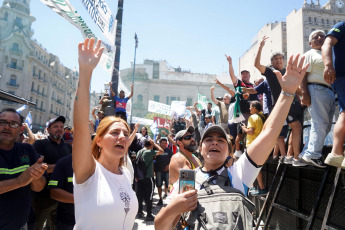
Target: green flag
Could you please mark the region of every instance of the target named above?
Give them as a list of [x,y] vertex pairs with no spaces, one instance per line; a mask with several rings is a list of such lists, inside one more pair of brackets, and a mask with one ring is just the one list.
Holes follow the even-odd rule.
[[199,110],[206,109],[208,101],[206,96],[204,95],[202,95],[198,93],[197,96],[198,105],[197,107]]

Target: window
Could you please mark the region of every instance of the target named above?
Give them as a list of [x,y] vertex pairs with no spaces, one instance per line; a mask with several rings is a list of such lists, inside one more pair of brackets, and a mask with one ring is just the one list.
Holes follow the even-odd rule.
[[11,62],[10,67],[16,69],[17,67],[17,59],[11,59]]
[[314,23],[317,24],[317,18],[314,18]]
[[169,105],[169,96],[166,96],[166,104]]
[[141,102],[143,102],[143,97],[140,93],[137,97],[137,102],[143,103]]
[[311,24],[312,21],[311,16],[310,18],[309,16],[308,20]]
[[32,82],[32,85],[31,90],[34,90],[34,82]]
[[20,25],[21,27],[22,23],[22,18],[18,17],[16,17],[15,21],[15,25]]
[[171,101],[176,101],[176,97],[170,97],[170,101],[173,102]]
[[3,20],[6,21],[8,20],[8,12],[5,12],[4,15]]
[[33,67],[33,76],[36,76],[36,67]]
[[40,89],[40,85],[38,85],[37,88],[37,93],[39,93]]
[[326,19],[326,23],[329,24],[329,19]]
[[8,91],[9,94],[15,95],[15,92],[13,91]]
[[321,23],[324,24],[324,19],[321,19]]
[[193,99],[191,98],[187,98],[186,106],[192,106]]
[[154,97],[154,101],[157,102],[159,102],[160,96],[159,95],[155,95]]
[[16,86],[16,82],[17,78],[15,75],[11,75],[9,85],[14,86]]
[[19,51],[19,47],[18,43],[13,43],[12,47],[12,51]]
[[43,101],[41,101],[41,109],[43,109]]

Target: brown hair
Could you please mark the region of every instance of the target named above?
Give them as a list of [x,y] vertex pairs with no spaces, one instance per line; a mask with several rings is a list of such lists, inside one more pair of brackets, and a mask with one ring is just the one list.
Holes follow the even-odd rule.
[[[118,117],[112,116],[107,116],[101,121],[96,131],[96,135],[93,140],[92,147],[92,154],[96,160],[100,157],[100,148],[97,144],[97,140],[105,135],[111,125],[117,122],[120,122],[124,124],[129,132],[130,132],[130,129],[127,123],[122,119]],[[123,166],[124,162],[124,157],[121,157],[119,166]],[[126,152],[125,157],[127,153],[127,149]]]

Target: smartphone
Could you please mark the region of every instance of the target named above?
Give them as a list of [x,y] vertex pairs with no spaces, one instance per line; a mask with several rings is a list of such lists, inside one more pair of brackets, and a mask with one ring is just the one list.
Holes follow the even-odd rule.
[[195,189],[195,171],[190,169],[181,169],[179,172],[179,193],[182,193],[191,190]]

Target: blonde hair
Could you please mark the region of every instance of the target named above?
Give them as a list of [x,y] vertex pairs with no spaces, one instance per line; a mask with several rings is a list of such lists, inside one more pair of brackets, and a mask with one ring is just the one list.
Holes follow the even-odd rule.
[[[98,139],[103,137],[107,132],[110,126],[115,123],[118,122],[119,122],[123,123],[126,127],[127,131],[130,132],[130,128],[126,122],[122,119],[118,117],[112,116],[107,116],[101,121],[96,131],[96,135],[94,139],[93,138],[92,149],[92,154],[96,160],[100,157],[100,152],[101,148],[97,145],[97,141]],[[119,166],[123,166],[124,164],[124,157],[126,157],[127,151],[126,149],[126,154],[122,157],[121,157]]]

